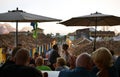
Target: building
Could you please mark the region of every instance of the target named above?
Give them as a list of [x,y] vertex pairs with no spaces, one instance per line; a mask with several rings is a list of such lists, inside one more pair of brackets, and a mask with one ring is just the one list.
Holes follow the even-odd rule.
[[[71,40],[75,39],[74,40],[79,38],[84,37],[88,39],[90,39],[90,37],[93,37],[94,39],[95,35],[95,30],[92,28],[86,28],[84,29],[80,29],[76,30],[76,32],[68,34],[68,35]],[[96,37],[103,37],[101,38],[108,37],[114,37],[115,36],[115,32],[113,31],[96,31]]]
[[66,36],[68,36],[71,41],[72,39],[72,41],[76,39],[76,33],[74,32],[72,33],[70,33]]
[[84,37],[89,39],[90,35],[89,36],[90,30],[90,28],[86,28],[84,29],[80,29],[76,30],[76,39],[81,38],[79,37]]

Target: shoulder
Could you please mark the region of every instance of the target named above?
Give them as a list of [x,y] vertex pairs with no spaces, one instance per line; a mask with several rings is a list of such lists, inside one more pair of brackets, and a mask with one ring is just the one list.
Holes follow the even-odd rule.
[[23,66],[22,69],[23,71],[21,72],[27,72],[25,73],[30,75],[31,73],[31,77],[33,75],[38,76],[42,76],[42,72],[33,67],[25,66]]
[[109,68],[108,71],[109,72],[111,77],[118,77],[118,70],[114,67],[116,66],[113,66]]
[[6,65],[1,69],[5,70],[9,70],[16,69],[18,66],[15,64],[9,64],[11,65]]
[[5,75],[5,77],[17,77],[18,74],[20,75],[18,77],[42,77],[42,75],[41,71],[39,71],[36,69],[32,67],[25,66],[17,65],[12,65],[7,67],[2,71],[2,75]]
[[59,76],[60,77],[74,77],[78,76],[83,77],[96,77],[95,74],[92,73],[88,71],[83,68],[76,68],[72,70],[64,70],[60,71]]
[[60,72],[58,76],[59,77],[69,77],[70,75],[71,74],[72,74],[71,70],[64,70],[60,71]]
[[40,66],[35,67],[39,70],[43,70],[46,71],[44,70],[49,71],[52,69],[48,66],[43,65],[41,66]]

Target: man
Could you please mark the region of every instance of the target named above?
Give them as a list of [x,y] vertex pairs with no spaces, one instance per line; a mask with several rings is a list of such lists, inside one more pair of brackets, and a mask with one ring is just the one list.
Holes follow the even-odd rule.
[[29,52],[27,49],[21,48],[23,49],[19,49],[16,53],[15,58],[15,64],[8,66],[3,69],[1,75],[2,73],[1,77],[42,77],[42,75],[41,71],[39,71],[36,69],[32,67],[28,66],[29,62],[29,57],[30,59]]
[[60,57],[59,52],[58,54],[59,50],[58,52],[59,49],[57,44],[53,45],[53,50],[50,55],[49,60],[51,69],[54,70],[55,70],[54,65],[55,64],[58,57]]
[[10,60],[7,60],[0,68],[0,72],[1,72],[3,68],[10,65],[15,64],[15,56],[16,52],[21,48],[19,47],[15,47],[12,52],[12,54]]
[[86,53],[83,53],[79,55],[76,60],[76,68],[72,70],[64,70],[60,72],[58,77],[95,77],[97,76],[89,71],[92,69],[92,63],[93,65],[90,55]]

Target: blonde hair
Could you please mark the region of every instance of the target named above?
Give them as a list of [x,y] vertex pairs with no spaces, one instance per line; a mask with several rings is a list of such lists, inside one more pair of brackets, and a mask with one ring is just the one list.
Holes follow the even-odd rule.
[[112,53],[111,55],[110,50],[106,49],[108,48],[102,47],[100,48],[99,48],[95,51],[92,53],[92,57],[93,61],[100,64],[104,66],[103,68],[106,68],[112,66],[113,64]]
[[62,66],[66,65],[66,62],[64,58],[60,57],[57,58],[57,63],[61,66]]
[[44,63],[44,61],[42,57],[37,57],[35,61],[35,64],[39,66],[43,65]]

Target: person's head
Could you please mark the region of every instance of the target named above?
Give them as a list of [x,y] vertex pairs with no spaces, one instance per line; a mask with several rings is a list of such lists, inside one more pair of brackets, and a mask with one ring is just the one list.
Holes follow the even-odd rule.
[[22,48],[18,50],[15,55],[15,63],[18,65],[28,65],[29,63],[30,58],[29,54],[29,50],[25,49],[26,48]]
[[19,43],[18,42],[17,47],[22,47],[22,45],[23,44]]
[[12,55],[11,60],[14,61],[15,61],[15,56],[16,52],[22,47],[15,47],[12,52]]
[[48,77],[48,73],[46,72],[44,72],[43,75],[43,77]]
[[76,60],[76,67],[83,67],[89,70],[92,68],[93,63],[92,62],[91,55],[87,53],[82,53],[79,55],[78,56]]
[[40,66],[44,64],[44,61],[42,57],[37,57],[35,61],[36,66]]
[[63,50],[67,50],[69,46],[67,45],[69,44],[63,44],[62,47]]
[[58,50],[58,45],[56,43],[54,46],[53,44],[53,49],[56,50]]
[[37,53],[36,51],[34,54],[34,59],[36,59],[39,55],[38,51]]
[[113,61],[111,52],[106,48],[104,47],[100,47],[102,48],[99,48],[95,51],[92,53],[92,57],[93,61],[98,68],[101,69],[107,68],[113,65]]
[[66,62],[64,58],[60,57],[58,57],[56,63],[58,66],[62,66],[66,65]]

